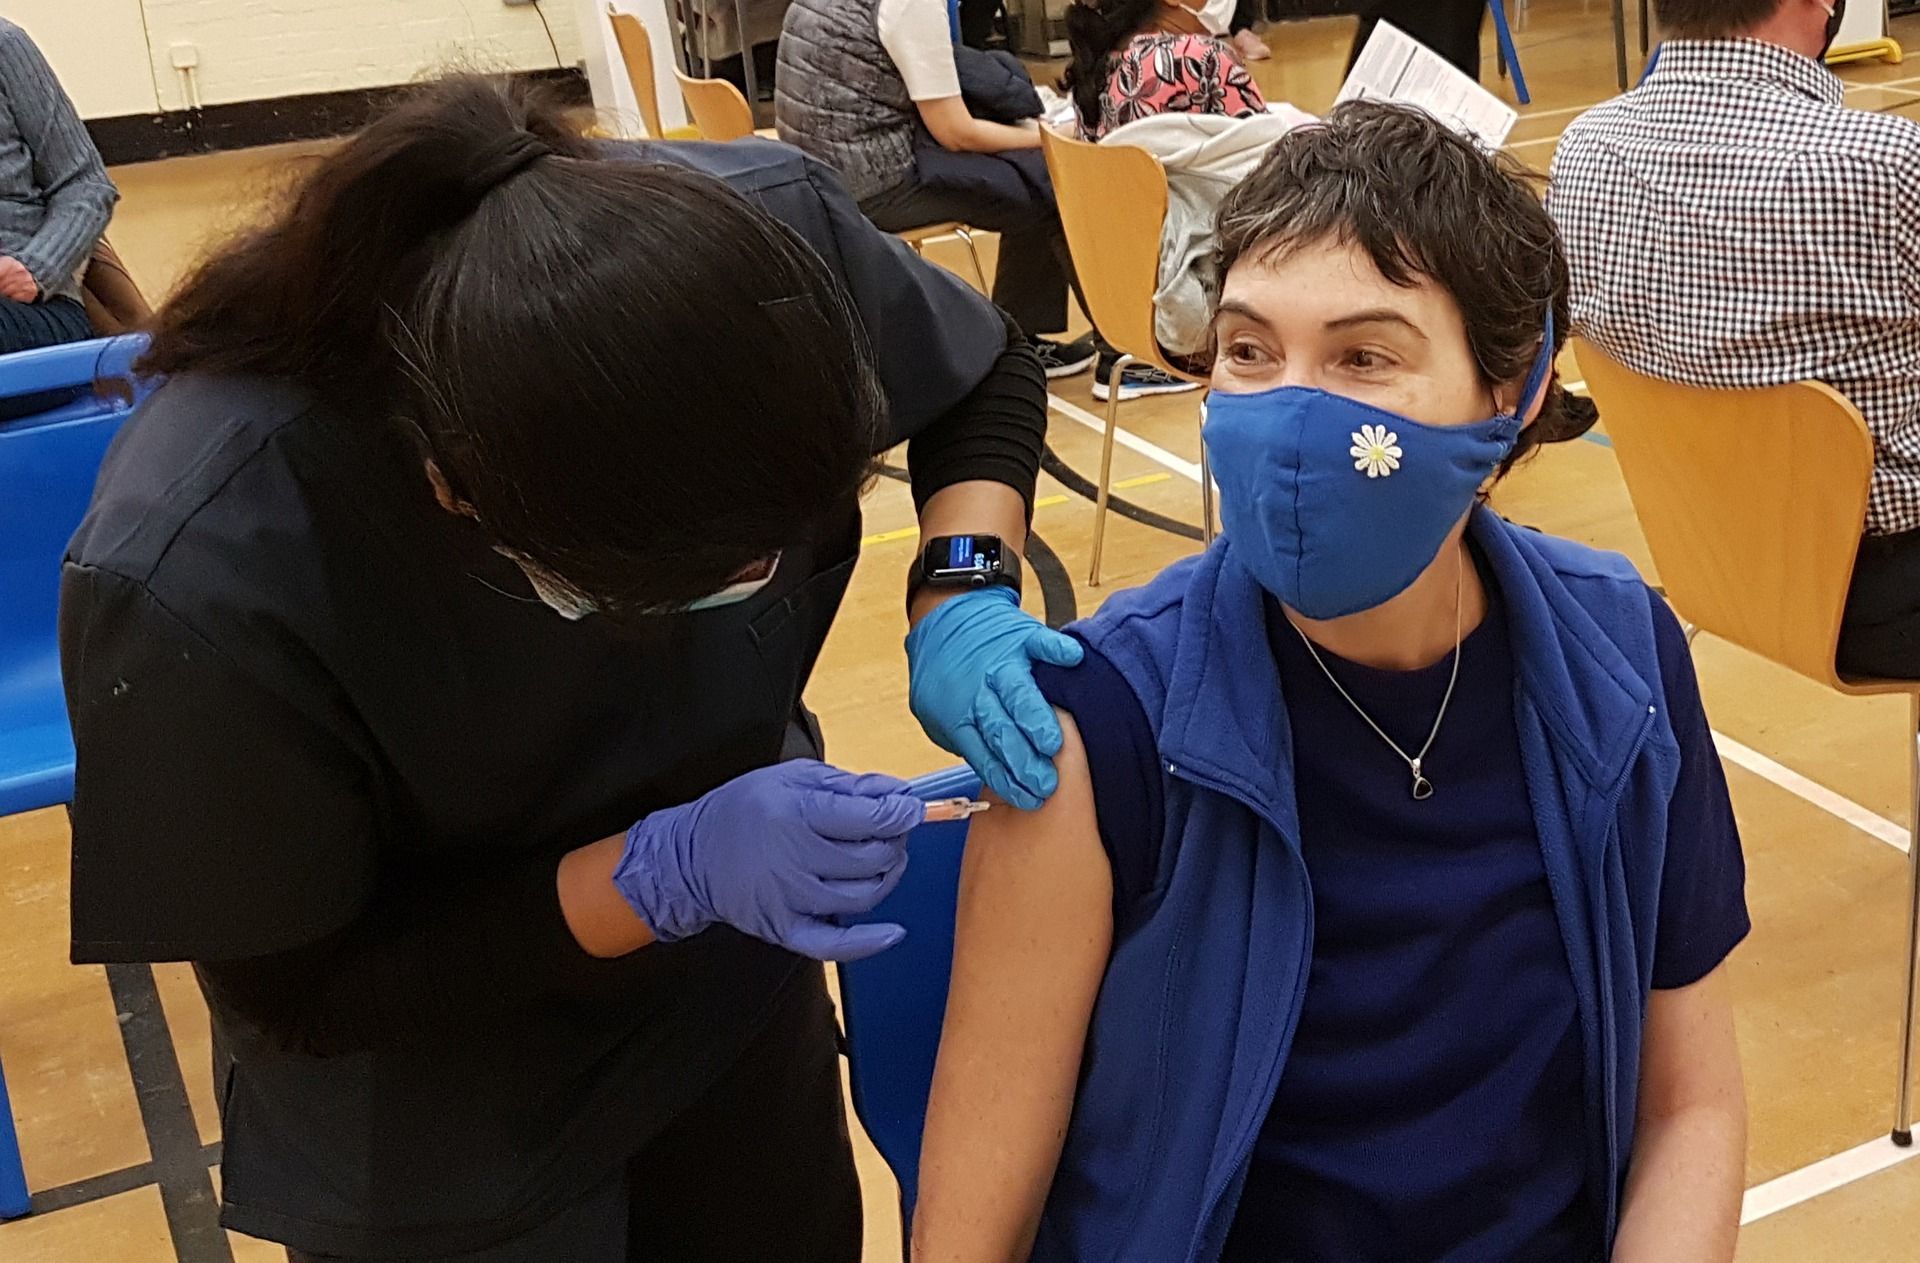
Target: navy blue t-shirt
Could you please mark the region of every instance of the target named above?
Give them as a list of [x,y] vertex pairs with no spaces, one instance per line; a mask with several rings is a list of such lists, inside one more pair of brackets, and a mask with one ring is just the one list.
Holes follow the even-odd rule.
[[[1283,1260],[1591,1260],[1604,1252],[1598,1211],[1587,1184],[1582,1052],[1573,985],[1533,825],[1514,720],[1513,653],[1501,599],[1490,580],[1488,617],[1462,643],[1459,682],[1424,768],[1435,789],[1431,799],[1413,800],[1407,766],[1334,690],[1276,604],[1269,604],[1268,628],[1292,725],[1301,840],[1315,907],[1313,957],[1295,1042],[1260,1137],[1223,1258],[1230,1263],[1279,1263]],[[1708,974],[1747,933],[1743,858],[1724,780],[1678,620],[1656,602],[1657,640],[1668,713],[1682,752],[1663,878],[1653,984],[1680,988]],[[1139,702],[1109,661],[1091,651],[1078,669],[1038,668],[1035,676],[1052,702],[1074,715],[1088,753],[1102,838],[1114,868],[1116,940],[1135,926],[1152,881],[1164,829],[1164,771]],[[1320,652],[1351,696],[1410,754],[1425,740],[1446,689],[1452,659],[1409,674],[1372,669]]]

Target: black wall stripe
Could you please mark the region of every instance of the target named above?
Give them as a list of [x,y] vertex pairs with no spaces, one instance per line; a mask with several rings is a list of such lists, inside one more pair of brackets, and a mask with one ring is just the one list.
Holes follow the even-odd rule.
[[167,1021],[149,964],[111,964],[105,967],[150,1152],[151,1179],[158,1184],[172,1241],[179,1263],[232,1263],[232,1252],[218,1220],[218,1208],[208,1169],[208,1147],[202,1146]]
[[[357,130],[376,113],[409,91],[407,85],[298,95],[157,113],[86,120],[86,125],[106,164],[111,165],[338,136]],[[585,76],[577,67],[515,72],[514,78],[551,83],[574,105],[591,103]]]

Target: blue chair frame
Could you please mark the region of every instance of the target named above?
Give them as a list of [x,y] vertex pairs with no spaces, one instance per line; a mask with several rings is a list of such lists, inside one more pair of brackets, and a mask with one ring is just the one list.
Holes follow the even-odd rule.
[[[855,1112],[900,1185],[902,1232],[908,1232],[916,1192],[921,1139],[944,1015],[952,958],[960,864],[969,824],[963,821],[921,825],[909,838],[909,865],[900,886],[876,909],[859,921],[896,921],[907,928],[907,938],[895,948],[869,959],[837,966]],[[926,799],[977,796],[981,781],[963,766],[914,780],[913,792]]]
[[[0,816],[59,805],[72,798],[73,754],[58,666],[57,608],[60,567],[67,540],[84,515],[100,460],[119,425],[151,387],[135,380],[131,367],[147,343],[144,336],[135,335],[34,350],[0,358],[0,399],[85,388],[104,382],[125,382],[123,397],[105,398],[94,392],[27,416],[0,422],[0,594],[0,746]],[[3,1076],[0,1072],[0,1219],[22,1216],[32,1208]]]

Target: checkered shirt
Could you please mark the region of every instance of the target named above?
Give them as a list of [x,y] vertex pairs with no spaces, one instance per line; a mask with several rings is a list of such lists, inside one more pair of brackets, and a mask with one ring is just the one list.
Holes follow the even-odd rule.
[[1625,364],[1652,376],[1710,388],[1760,387],[1813,378],[1834,386],[1859,408],[1876,440],[1877,457],[1866,528],[1874,534],[1920,529],[1920,122],[1845,108],[1842,83],[1820,64],[1776,45],[1753,40],[1667,41],[1642,85],[1581,115],[1565,132],[1553,162],[1548,207],[1560,227],[1571,263],[1574,329]]

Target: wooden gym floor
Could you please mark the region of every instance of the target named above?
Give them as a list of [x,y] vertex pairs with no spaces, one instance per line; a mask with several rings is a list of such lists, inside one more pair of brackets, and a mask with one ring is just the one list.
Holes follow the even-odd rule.
[[[1732,960],[1752,1117],[1745,1263],[1906,1260],[1920,1256],[1920,1165],[1885,1141],[1892,1107],[1906,847],[1906,713],[1900,701],[1844,700],[1732,648],[1703,639],[1696,658],[1746,840],[1754,934]],[[105,972],[66,964],[66,824],[59,811],[0,820],[0,1041],[37,1214],[0,1226],[0,1258],[9,1263],[152,1263],[281,1260],[280,1249],[211,1227],[218,1125],[209,1081],[205,1012],[185,967]],[[911,502],[903,486],[882,480],[867,505],[869,544],[810,691],[837,763],[911,776],[951,762],[922,736],[907,712],[898,578],[913,549]],[[112,236],[151,295],[163,293],[208,240],[247,217],[306,150],[294,148],[175,160],[116,171],[124,196]],[[1615,91],[1607,4],[1592,0],[1535,0],[1517,37],[1534,97],[1513,137],[1514,152],[1544,170],[1560,130],[1581,108]],[[1031,607],[1057,621],[1093,609],[1107,592],[1142,580],[1198,544],[1117,514],[1110,524],[1104,587],[1086,586],[1092,506],[1050,475],[1041,486]],[[1651,569],[1604,434],[1544,452],[1499,489],[1497,504],[1517,520],[1625,552]],[[1195,398],[1191,394],[1126,404],[1114,472],[1121,495],[1148,512],[1197,523]],[[1276,59],[1254,69],[1270,97],[1324,110],[1340,82],[1352,21],[1327,18],[1270,30]],[[1056,383],[1051,446],[1070,471],[1097,471],[1099,406],[1083,377]],[[1843,69],[1853,106],[1920,116],[1920,71],[1875,62]],[[899,1258],[891,1177],[866,1149],[870,1260]],[[1920,18],[1904,18],[1893,33],[1920,50]],[[933,258],[959,264],[936,242]]]

